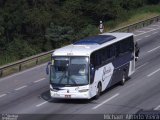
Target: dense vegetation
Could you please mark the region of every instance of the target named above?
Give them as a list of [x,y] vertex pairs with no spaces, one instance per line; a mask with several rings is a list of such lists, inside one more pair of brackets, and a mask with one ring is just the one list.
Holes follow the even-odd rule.
[[68,43],[73,42],[76,40],[90,35],[97,34],[98,30],[97,27],[100,19],[111,25],[113,25],[115,20],[122,21],[128,19],[135,9],[141,8],[150,5],[159,4],[160,0],[0,0],[0,64],[3,64],[42,52],[50,50]]

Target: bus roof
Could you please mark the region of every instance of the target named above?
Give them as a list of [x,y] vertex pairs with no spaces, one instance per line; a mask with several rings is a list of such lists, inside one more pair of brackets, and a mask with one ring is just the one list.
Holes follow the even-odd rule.
[[67,46],[57,49],[53,52],[52,56],[89,56],[92,52],[104,47],[110,45],[123,39],[134,35],[131,33],[104,33],[96,36],[85,38],[79,41]]
[[109,35],[98,35],[96,36],[85,38],[79,41],[74,43],[73,45],[85,45],[98,44],[100,45],[112,40],[116,38],[115,36]]

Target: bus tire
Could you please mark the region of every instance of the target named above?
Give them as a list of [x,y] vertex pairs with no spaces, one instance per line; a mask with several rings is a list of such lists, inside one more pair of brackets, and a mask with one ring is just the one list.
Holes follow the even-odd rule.
[[126,80],[127,76],[126,78],[125,72],[123,72],[122,80],[121,80],[120,84],[123,85],[125,84]]
[[97,86],[97,92],[95,97],[96,101],[100,96],[102,88],[102,86],[100,82],[99,82]]

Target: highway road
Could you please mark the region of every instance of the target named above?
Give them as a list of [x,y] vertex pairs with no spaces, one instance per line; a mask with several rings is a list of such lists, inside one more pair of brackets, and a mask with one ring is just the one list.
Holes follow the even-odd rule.
[[[124,86],[117,85],[108,90],[104,92],[98,100],[93,99],[89,100],[59,100],[51,99],[49,95],[49,82],[48,77],[45,73],[46,64],[41,65],[13,75],[0,79],[0,114],[25,114],[23,117],[29,119],[27,118],[44,119],[52,119],[53,117],[58,120],[59,119],[75,119],[77,120],[82,118],[89,119],[104,119],[104,116],[102,114],[116,113],[117,114],[134,114],[141,109],[148,110],[153,109],[160,110],[160,22],[151,25],[147,27],[134,31],[135,36],[135,40],[138,41],[141,50],[140,54],[140,58],[136,64],[136,72],[132,75],[130,80],[128,80]],[[35,115],[29,115],[33,113]],[[19,116],[20,119],[22,116]]]

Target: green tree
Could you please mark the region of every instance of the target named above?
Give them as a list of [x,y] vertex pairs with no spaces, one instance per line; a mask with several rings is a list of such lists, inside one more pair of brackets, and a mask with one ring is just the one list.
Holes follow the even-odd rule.
[[22,40],[22,38],[16,38],[15,40],[11,42],[8,46],[7,53],[9,53],[9,55],[14,56],[18,59],[20,59],[28,57],[33,55],[37,52],[32,48],[33,47],[29,45],[26,41]]
[[45,35],[47,40],[51,41],[53,46],[55,47],[59,47],[59,45],[62,45],[62,42],[72,41],[73,38],[72,38],[74,31],[74,30],[72,27],[68,26],[62,26],[64,27],[56,25],[55,26],[52,22],[50,26],[46,31],[46,35]]
[[160,2],[160,0],[147,0],[148,4],[159,4]]

